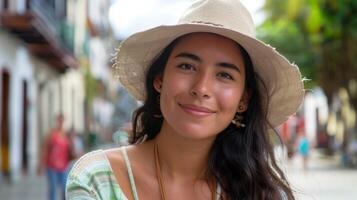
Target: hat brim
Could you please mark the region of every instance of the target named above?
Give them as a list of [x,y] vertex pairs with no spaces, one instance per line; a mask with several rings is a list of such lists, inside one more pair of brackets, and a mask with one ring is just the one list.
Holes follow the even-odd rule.
[[256,39],[235,31],[229,29],[207,24],[181,24],[173,25],[159,26],[152,29],[134,34],[122,42],[118,49],[116,62],[114,65],[114,74],[125,88],[138,100],[144,100],[146,96],[145,87],[145,78],[148,68],[153,61],[161,52],[164,48],[177,38],[188,33],[201,32],[208,32],[217,34],[232,39],[241,45],[249,54],[253,64],[255,73],[262,79],[263,83],[258,82],[259,86],[261,90],[266,87],[267,91],[267,95],[262,95],[264,102],[268,103],[267,118],[269,124],[275,127],[287,120],[289,116],[296,112],[303,100],[304,94],[304,87],[300,72],[297,66],[291,63],[283,56],[270,46]]

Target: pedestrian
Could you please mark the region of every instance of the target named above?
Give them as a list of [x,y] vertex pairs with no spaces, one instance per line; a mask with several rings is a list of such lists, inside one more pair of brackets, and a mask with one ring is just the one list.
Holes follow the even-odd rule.
[[308,162],[310,147],[308,139],[305,134],[300,134],[299,137],[300,135],[298,142],[298,151],[301,157],[302,157],[303,169],[306,170],[308,169]]
[[304,170],[307,170],[308,168],[308,161],[309,157],[310,147],[309,141],[306,135],[305,128],[305,119],[303,115],[301,114],[300,113],[297,117],[297,125],[296,130],[298,138],[297,139],[297,150],[302,159],[302,165]]
[[70,159],[70,141],[63,127],[64,119],[63,115],[59,114],[56,118],[56,126],[50,131],[48,135],[45,139],[41,151],[41,158],[39,166],[39,173],[42,174],[45,168],[48,182],[48,200],[57,200],[56,195],[60,192],[62,196],[61,200],[65,198],[65,186],[68,173],[67,169]]
[[287,157],[290,161],[294,156],[296,147],[296,130],[297,118],[295,114],[294,114],[290,116],[288,120],[283,123],[281,127],[281,138],[284,143],[286,147],[287,153]]
[[176,25],[161,26],[132,35],[120,44],[114,70],[122,85],[138,100],[143,101],[142,106],[137,109],[133,117],[133,129],[129,146],[91,152],[81,157],[69,174],[66,193],[68,199],[191,199],[295,199],[282,171],[277,165],[268,130],[279,125],[295,112],[301,103],[304,95],[303,84],[299,70],[271,47],[256,39],[254,33],[254,26],[251,16],[245,7],[237,0],[199,0],[191,5]]

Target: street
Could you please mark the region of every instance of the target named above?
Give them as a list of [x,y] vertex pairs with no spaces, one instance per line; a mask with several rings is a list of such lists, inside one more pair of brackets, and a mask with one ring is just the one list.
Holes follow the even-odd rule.
[[[292,160],[286,163],[283,168],[287,175],[295,192],[297,200],[353,200],[357,199],[357,191],[356,187],[357,175],[357,169],[344,169],[339,166],[339,157],[329,158],[325,158],[321,155],[313,151],[309,161],[309,169],[305,171],[302,168],[301,158],[297,156]],[[0,200],[20,200],[24,199],[29,200],[38,200],[45,199],[46,195],[46,180],[44,176],[40,177],[34,176],[14,184],[10,185],[4,182],[0,184]]]
[[45,200],[46,198],[46,191],[47,189],[45,176],[38,177],[34,175],[16,183],[12,184],[8,184],[6,181],[0,182],[0,200],[24,200],[22,199],[29,200]]
[[340,167],[339,157],[327,158],[314,152],[310,157],[308,170],[304,171],[302,165],[301,157],[297,156],[291,161],[288,164],[286,168],[288,177],[295,192],[295,194],[298,200],[357,200],[357,189],[356,185],[357,177],[357,169],[345,169]]

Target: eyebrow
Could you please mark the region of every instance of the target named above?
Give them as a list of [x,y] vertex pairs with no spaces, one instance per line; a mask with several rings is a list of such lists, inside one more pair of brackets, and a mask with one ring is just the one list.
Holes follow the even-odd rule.
[[[179,58],[179,57],[183,58],[187,58],[198,62],[202,62],[202,59],[198,56],[194,54],[185,52],[183,52],[175,56],[175,58]],[[240,73],[241,73],[241,70],[235,65],[231,63],[224,62],[220,62],[216,64],[216,66],[226,68],[235,70]]]

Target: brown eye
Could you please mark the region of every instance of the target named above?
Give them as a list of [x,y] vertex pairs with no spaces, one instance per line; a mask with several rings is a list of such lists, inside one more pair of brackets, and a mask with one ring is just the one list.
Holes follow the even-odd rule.
[[194,66],[190,64],[186,63],[182,63],[184,64],[180,64],[178,67],[181,69],[186,70],[194,70]]
[[229,74],[225,72],[221,72],[216,75],[219,77],[220,77],[230,80],[234,80],[234,78]]

